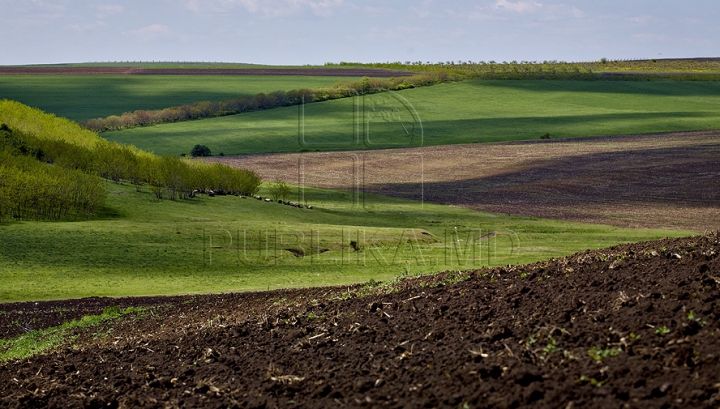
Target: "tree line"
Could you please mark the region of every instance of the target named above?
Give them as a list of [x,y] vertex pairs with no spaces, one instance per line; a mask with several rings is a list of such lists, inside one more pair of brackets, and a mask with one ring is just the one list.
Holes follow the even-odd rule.
[[593,79],[594,74],[591,68],[581,64],[552,61],[545,61],[541,63],[524,61],[520,62],[515,61],[499,63],[495,61],[482,61],[478,62],[466,61],[426,62],[417,61],[413,62],[408,61],[404,62],[368,63],[342,62],[336,64],[327,62],[326,66],[361,66],[375,68],[429,72],[445,72],[460,78],[505,79]]
[[568,62],[553,60],[539,61],[459,61],[429,62],[415,61],[375,63],[342,62],[324,64],[329,67],[364,67],[417,72],[414,76],[384,79],[364,77],[361,81],[342,81],[330,87],[261,93],[254,96],[217,101],[206,101],[154,110],[138,110],[108,117],[91,119],[81,123],[87,129],[99,132],[124,129],[157,124],[229,115],[260,110],[349,97],[361,94],[369,94],[391,90],[400,90],[467,78],[514,80],[540,79],[549,80],[691,80],[714,81],[720,80],[720,64],[715,61],[685,60],[636,60],[628,61],[603,59],[597,61],[585,62]]
[[100,132],[125,129],[158,124],[230,115],[260,110],[297,105],[304,103],[318,102],[380,92],[390,90],[398,90],[434,84],[454,79],[450,74],[440,71],[436,71],[405,77],[394,77],[386,79],[364,77],[359,81],[342,81],[330,87],[323,87],[315,89],[299,89],[287,91],[277,91],[266,94],[260,93],[254,96],[231,99],[216,102],[206,101],[154,110],[138,110],[108,117],[91,119],[81,123],[87,129]]
[[451,61],[429,62],[415,61],[375,63],[359,63],[353,62],[325,63],[326,66],[379,68],[386,69],[425,72],[434,72],[441,71],[457,77],[466,78],[526,80],[532,79],[581,80],[668,80],[715,81],[720,80],[720,63],[714,60],[696,59],[683,59],[613,60],[603,58],[597,61],[579,62],[567,62],[554,60],[538,61]]
[[59,219],[71,216],[92,217],[107,195],[104,183],[99,177],[80,170],[49,165],[37,159],[44,158],[42,151],[34,146],[28,146],[23,139],[3,123],[0,127],[0,222],[9,218],[17,220],[36,220]]
[[[0,123],[0,221],[9,219],[24,220],[37,220],[60,219],[72,216],[92,217],[107,196],[104,179],[118,183],[125,182],[135,185],[139,192],[146,186],[159,199],[179,200],[193,197],[196,191],[214,191],[221,194],[253,195],[257,192],[262,181],[259,175],[250,170],[238,169],[222,164],[213,164],[170,156],[159,157],[136,148],[107,141],[92,134],[97,140],[83,140],[85,144],[78,144],[74,136],[35,134],[23,131],[17,125],[36,120],[41,122],[47,119],[43,112],[12,101],[1,101],[0,106],[0,120],[8,120],[12,124]],[[52,121],[70,121],[52,116]],[[9,110],[15,112],[15,116],[6,114]]]

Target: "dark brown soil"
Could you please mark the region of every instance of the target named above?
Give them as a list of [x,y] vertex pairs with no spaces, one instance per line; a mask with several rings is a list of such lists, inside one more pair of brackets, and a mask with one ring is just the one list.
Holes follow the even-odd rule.
[[55,326],[88,315],[100,315],[105,308],[113,306],[124,308],[135,306],[142,307],[181,302],[188,299],[188,297],[165,297],[136,297],[120,298],[94,297],[77,300],[67,300],[39,302],[0,303],[0,339],[5,339],[34,330]]
[[[668,133],[519,141],[515,142],[438,146],[357,152],[353,154],[362,162],[362,187],[352,186],[355,179],[353,166],[348,166],[348,153],[340,152],[264,155],[215,158],[207,159],[254,170],[268,180],[283,179],[290,183],[298,183],[298,162],[301,154],[304,161],[303,183],[313,186],[350,189],[359,188],[368,192],[466,207],[487,212],[613,225],[621,227],[671,229],[703,232],[720,229],[720,130]],[[419,161],[407,158],[421,158],[422,174],[418,173]]]
[[275,68],[250,68],[246,69],[230,68],[168,68],[164,69],[158,68],[130,67],[80,67],[66,66],[38,67],[0,66],[0,75],[278,75],[307,76],[382,77],[412,76],[412,72],[378,69],[349,69],[327,68]]
[[[116,325],[113,332],[95,340],[88,329],[69,347],[48,355],[0,364],[0,405],[4,407],[333,407],[685,407],[712,408],[720,404],[720,235],[710,235],[618,246],[529,265],[401,280],[391,286],[363,286],[151,300],[166,305],[136,319],[128,318]],[[40,303],[31,311],[52,313],[57,304]],[[3,305],[4,311],[28,308],[28,304]],[[115,302],[146,304],[147,299],[124,299]]]

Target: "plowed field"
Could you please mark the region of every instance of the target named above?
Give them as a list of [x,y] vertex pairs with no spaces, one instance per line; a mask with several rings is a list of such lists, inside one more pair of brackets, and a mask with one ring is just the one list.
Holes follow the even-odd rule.
[[502,143],[457,145],[357,152],[336,152],[248,156],[211,159],[258,171],[266,180],[283,179],[290,183],[298,183],[299,164],[303,163],[301,183],[314,186],[350,189],[467,207],[496,213],[606,224],[635,228],[639,227],[703,231],[720,229],[720,131],[704,131],[657,134],[540,140]]
[[161,299],[97,299],[51,303],[1,305],[0,323],[3,328],[25,321],[39,327],[57,323],[58,306],[65,315],[110,305],[160,304],[143,317],[127,318],[103,333],[96,328],[81,331],[71,345],[55,353],[0,364],[0,404],[4,407],[255,407],[560,407],[716,407],[720,401],[720,235],[710,235],[619,246],[529,265],[405,279],[391,284]]

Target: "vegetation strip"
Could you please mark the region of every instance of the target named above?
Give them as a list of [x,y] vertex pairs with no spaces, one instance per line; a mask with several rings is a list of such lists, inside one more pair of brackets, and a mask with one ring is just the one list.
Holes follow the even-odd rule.
[[361,81],[353,82],[340,82],[329,88],[307,89],[299,89],[288,91],[276,91],[268,94],[262,93],[249,97],[231,99],[218,102],[205,101],[157,110],[137,110],[133,112],[127,112],[119,116],[114,115],[104,118],[91,119],[81,123],[84,127],[99,132],[125,129],[158,124],[224,116],[282,107],[294,106],[308,103],[325,101],[377,93],[389,90],[399,90],[436,84],[450,80],[451,76],[442,72],[420,74],[407,77],[393,77],[389,79],[383,79],[364,77]]
[[0,206],[0,223],[6,220],[33,220],[61,219],[71,216],[93,217],[98,207],[103,204],[107,193],[99,177],[119,182],[125,180],[135,185],[138,190],[145,184],[149,184],[156,198],[182,199],[194,197],[196,192],[241,195],[254,195],[261,183],[260,177],[252,171],[235,169],[225,165],[186,161],[176,157],[158,157],[130,146],[109,142],[65,119],[55,117],[13,101],[3,100],[0,104]]
[[[65,323],[59,326],[30,331],[24,334],[8,339],[0,339],[0,362],[15,359],[22,359],[41,354],[52,352],[72,343],[78,336],[76,330],[93,328],[101,325],[108,325],[110,334],[113,322],[129,314],[138,314],[153,307],[130,307],[123,309],[116,307],[106,307],[100,315],[88,315]],[[107,334],[100,334],[97,336],[107,336]]]
[[716,81],[720,80],[720,58],[674,59],[624,60],[610,60],[603,58],[597,61],[581,62],[545,61],[513,61],[509,62],[483,61],[450,61],[433,63],[419,61],[413,62],[359,63],[353,62],[327,63],[327,67],[363,67],[427,72],[442,71],[471,78],[527,80],[532,79],[618,80],[679,80]]

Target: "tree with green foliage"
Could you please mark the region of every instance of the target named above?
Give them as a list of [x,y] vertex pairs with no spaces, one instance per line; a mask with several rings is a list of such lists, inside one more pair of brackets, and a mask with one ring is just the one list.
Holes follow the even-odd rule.
[[268,190],[273,201],[281,200],[285,202],[287,197],[291,194],[291,190],[289,186],[283,181],[279,179],[277,179],[268,185]]
[[190,152],[192,157],[204,157],[211,156],[211,149],[204,145],[196,144]]
[[18,220],[36,220],[61,219],[72,215],[92,217],[99,206],[104,202],[106,191],[102,180],[96,176],[72,169],[65,169],[40,162],[30,156],[19,155],[6,147],[0,150],[0,210],[0,221],[9,217]]
[[[70,216],[92,217],[107,195],[105,184],[100,177],[119,183],[131,182],[138,192],[146,182],[159,201],[165,197],[175,200],[192,197],[194,189],[213,190],[231,194],[255,195],[262,181],[254,171],[233,168],[219,163],[211,164],[168,156],[159,157],[130,146],[107,141],[67,120],[45,114],[38,110],[10,101],[0,101],[0,119],[9,123],[0,122],[0,222],[9,219],[23,220],[60,219]],[[210,155],[210,149],[198,144],[192,156]]]

